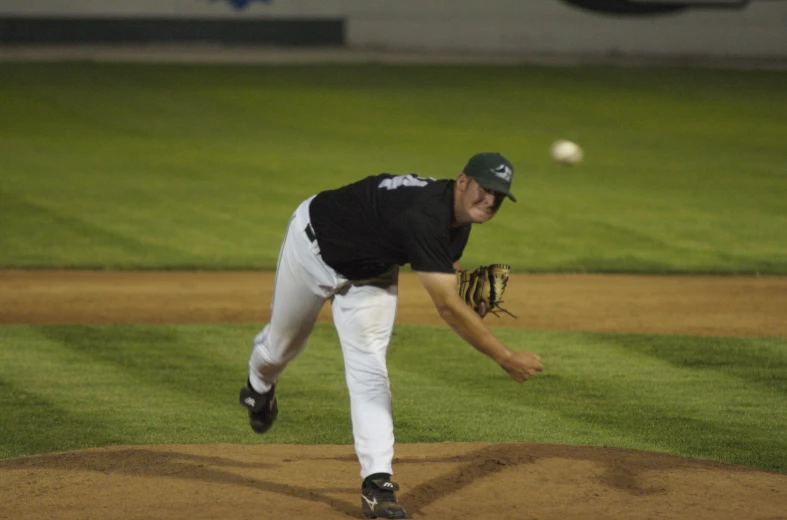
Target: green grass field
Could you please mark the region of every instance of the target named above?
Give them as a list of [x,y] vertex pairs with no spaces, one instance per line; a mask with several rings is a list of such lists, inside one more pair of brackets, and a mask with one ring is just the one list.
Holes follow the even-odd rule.
[[[786,72],[602,67],[202,66],[0,63],[0,268],[205,269],[273,268],[286,222],[297,202],[314,192],[383,171],[453,178],[473,152],[488,150],[504,152],[517,168],[513,189],[521,203],[506,205],[497,219],[474,231],[464,262],[473,265],[505,260],[518,271],[787,274],[787,121]],[[511,382],[504,372],[444,328],[398,326],[389,353],[398,441],[530,441],[627,447],[717,460],[787,473],[787,338],[755,339],[498,330],[512,348],[539,351],[548,371],[522,386]],[[235,398],[245,376],[249,344],[260,326],[0,326],[0,458],[113,444],[178,443],[351,443],[349,412],[339,349],[333,328],[319,324],[308,350],[287,371],[280,390],[282,413],[274,430],[262,438],[252,435]],[[575,169],[554,164],[547,153],[552,141],[565,136],[583,144],[587,160]]]
[[[729,339],[499,330],[499,335],[514,349],[530,348],[540,352],[548,371],[523,385],[511,381],[508,375],[445,328],[398,326],[390,348],[389,362],[399,442],[471,441],[529,441],[626,447],[712,459],[787,473],[787,339]],[[318,325],[308,350],[289,367],[279,387],[280,418],[273,430],[261,438],[250,432],[244,411],[236,402],[238,390],[245,381],[245,363],[256,326],[65,326],[0,328],[0,400],[5,425],[0,446],[0,457],[113,444],[249,442],[323,444],[351,444],[349,408],[338,339],[330,324]]]
[[[0,190],[0,267],[175,268],[273,268],[284,226],[298,201],[315,192],[383,171],[453,178],[475,151],[502,151],[516,166],[514,190],[521,202],[505,206],[496,220],[476,231],[465,256],[468,264],[486,263],[491,249],[520,271],[603,271],[634,272],[787,273],[787,153],[783,144],[787,131],[786,72],[673,69],[419,66],[197,66],[0,63],[0,155],[3,159]],[[586,162],[577,168],[559,166],[547,154],[552,140],[562,137],[575,139],[585,147]]]

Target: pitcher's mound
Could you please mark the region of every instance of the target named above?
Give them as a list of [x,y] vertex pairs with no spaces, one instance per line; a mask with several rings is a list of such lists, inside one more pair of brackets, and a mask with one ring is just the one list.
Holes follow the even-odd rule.
[[[513,443],[398,444],[394,480],[401,484],[400,500],[413,518],[497,520],[550,519],[687,519],[698,520],[787,519],[787,475],[661,454],[609,448]],[[27,519],[223,519],[242,520],[323,518],[332,519],[361,518],[359,468],[351,446],[249,445],[170,445],[162,446],[122,446],[43,455],[0,461],[0,518]]]

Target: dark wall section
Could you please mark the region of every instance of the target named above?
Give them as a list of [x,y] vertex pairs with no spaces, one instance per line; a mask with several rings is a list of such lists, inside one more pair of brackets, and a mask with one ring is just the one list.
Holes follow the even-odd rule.
[[96,18],[36,18],[0,17],[0,44],[47,43],[132,43],[155,42],[209,42],[243,44],[310,45],[345,45],[344,19],[279,19],[227,20],[142,18],[138,19]]

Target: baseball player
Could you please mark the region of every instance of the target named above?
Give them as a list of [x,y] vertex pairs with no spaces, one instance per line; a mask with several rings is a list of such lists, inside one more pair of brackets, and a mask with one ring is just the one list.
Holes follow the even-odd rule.
[[255,338],[250,358],[248,383],[240,392],[240,404],[247,408],[251,428],[258,433],[266,433],[277,417],[276,385],[286,366],[304,349],[324,301],[330,300],[334,322],[341,344],[350,399],[354,445],[361,469],[361,505],[368,518],[406,518],[407,513],[395,496],[399,486],[391,481],[394,444],[391,395],[386,364],[386,354],[394,325],[397,300],[399,266],[409,263],[428,292],[439,314],[465,341],[495,361],[516,381],[523,382],[543,370],[539,356],[531,352],[514,352],[501,342],[482,321],[484,310],[474,311],[458,296],[456,272],[472,226],[494,218],[505,197],[517,202],[510,190],[514,167],[499,153],[481,153],[473,156],[456,179],[437,180],[418,176],[379,174],[336,189],[322,192],[302,202],[293,214],[278,258],[270,321]]

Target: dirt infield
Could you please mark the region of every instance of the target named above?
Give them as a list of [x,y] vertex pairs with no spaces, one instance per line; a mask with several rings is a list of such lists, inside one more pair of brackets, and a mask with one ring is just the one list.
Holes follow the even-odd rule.
[[[612,519],[787,520],[787,475],[654,453],[606,448],[516,443],[398,444],[395,465],[402,498],[413,518],[454,519]],[[166,519],[223,518],[242,519],[361,518],[357,461],[350,446],[256,445],[186,445],[101,448],[0,461],[0,519]],[[498,326],[542,329],[745,336],[787,336],[787,279],[763,277],[660,277],[565,275],[514,276],[509,283],[506,305],[519,319],[504,317],[492,322]],[[156,272],[0,271],[0,324],[262,322],[267,319],[272,279],[269,273]],[[427,295],[412,275],[401,276],[399,323],[439,324]],[[320,318],[330,319],[327,307]]]
[[[762,336],[787,336],[787,277],[674,277],[578,274],[574,275],[512,275],[504,305],[519,318],[487,317],[489,325],[538,329],[709,335]],[[0,271],[0,324],[137,323],[261,323],[267,321],[272,290],[272,274],[265,272],[111,272],[89,271]],[[413,273],[401,273],[397,322],[424,325],[444,325]],[[321,320],[330,320],[330,309],[326,305]]]

